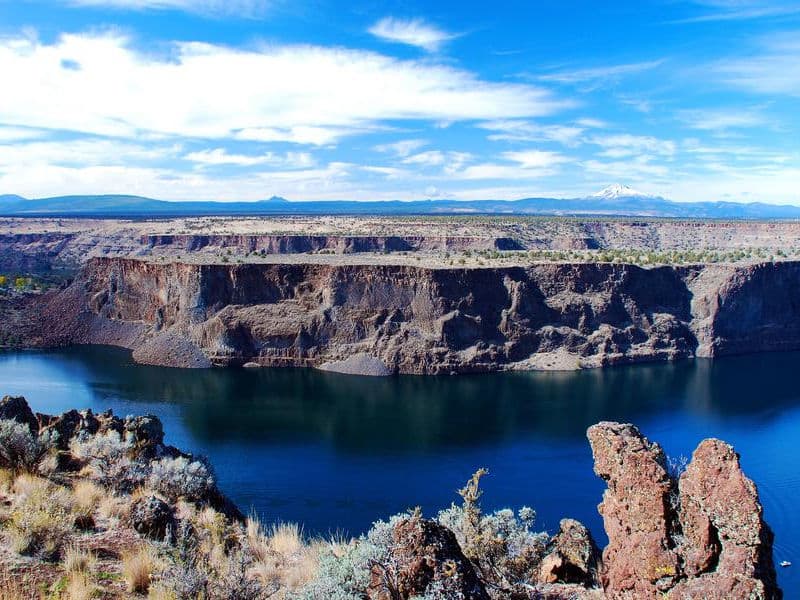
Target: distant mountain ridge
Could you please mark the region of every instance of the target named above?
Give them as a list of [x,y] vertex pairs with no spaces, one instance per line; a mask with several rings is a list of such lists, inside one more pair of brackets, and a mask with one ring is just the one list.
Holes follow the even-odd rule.
[[591,196],[569,199],[547,198],[528,198],[517,200],[473,200],[355,201],[290,201],[278,196],[259,201],[235,202],[205,201],[167,201],[131,195],[63,196],[28,200],[16,195],[0,195],[0,216],[117,217],[153,217],[263,215],[470,215],[615,216],[638,217],[737,219],[800,219],[800,206],[761,203],[711,202],[677,202],[658,196],[649,195],[620,184],[614,184]]

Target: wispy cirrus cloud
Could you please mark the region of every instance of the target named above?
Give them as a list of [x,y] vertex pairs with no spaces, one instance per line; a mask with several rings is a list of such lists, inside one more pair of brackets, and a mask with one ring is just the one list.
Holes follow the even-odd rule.
[[568,124],[541,125],[524,120],[501,120],[481,123],[477,127],[494,132],[486,137],[492,141],[514,141],[527,142],[550,141],[567,146],[575,146],[579,144],[581,135],[585,132],[586,127]]
[[459,37],[459,35],[445,31],[420,19],[400,19],[392,17],[387,17],[382,19],[369,28],[369,33],[379,38],[389,42],[405,44],[421,48],[429,52],[435,52],[446,42]]
[[147,10],[177,10],[205,16],[224,16],[228,17],[255,18],[264,16],[273,3],[269,0],[61,0],[67,4],[76,7],[87,7],[142,11]]
[[716,132],[722,132],[733,129],[759,127],[767,124],[767,119],[759,109],[749,108],[740,109],[695,109],[678,111],[677,118],[692,129]]
[[373,147],[373,150],[382,153],[389,153],[399,157],[406,157],[429,143],[427,140],[419,139],[405,139],[390,143],[380,144]]
[[650,136],[643,136],[627,134],[614,134],[616,135],[594,136],[587,141],[603,148],[600,156],[612,158],[620,158],[641,155],[657,155],[663,157],[672,157],[676,152],[676,143],[671,140],[666,140]]
[[800,14],[800,6],[793,0],[694,0],[693,4],[700,5],[708,11],[691,17],[670,21],[674,24],[701,23],[706,22],[744,20],[786,16]]
[[567,84],[573,84],[614,81],[626,76],[637,74],[654,69],[665,63],[664,59],[614,65],[603,66],[570,70],[565,70],[539,75],[538,80]]
[[800,31],[790,31],[760,39],[758,45],[746,55],[718,61],[711,65],[711,70],[725,83],[758,94],[785,94],[793,96],[800,96],[800,37]]

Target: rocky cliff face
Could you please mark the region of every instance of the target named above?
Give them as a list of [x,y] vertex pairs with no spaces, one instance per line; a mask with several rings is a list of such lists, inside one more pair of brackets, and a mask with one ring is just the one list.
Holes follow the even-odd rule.
[[355,373],[445,373],[516,369],[573,369],[648,360],[666,360],[758,350],[800,348],[800,304],[792,293],[800,283],[800,263],[645,268],[611,264],[542,264],[525,268],[433,269],[406,266],[279,264],[198,265],[109,258],[91,260],[70,287],[49,297],[47,306],[40,308],[45,343],[111,343],[132,348],[137,361],[178,366],[239,365],[304,365]]
[[146,235],[141,238],[142,245],[148,248],[164,247],[189,252],[197,252],[208,248],[221,249],[233,249],[241,253],[290,254],[326,251],[336,253],[383,252],[408,252],[442,250],[458,251],[469,250],[523,250],[523,246],[514,239],[507,237],[435,236],[394,235],[390,236],[376,235],[347,236],[266,234],[262,235],[208,234],[170,234],[166,235]]

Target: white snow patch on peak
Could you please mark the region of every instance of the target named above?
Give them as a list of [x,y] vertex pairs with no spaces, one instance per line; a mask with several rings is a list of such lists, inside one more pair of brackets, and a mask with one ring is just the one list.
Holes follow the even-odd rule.
[[654,197],[650,195],[634,189],[628,186],[617,183],[609,186],[599,192],[592,195],[593,198],[608,199],[615,199],[623,197]]

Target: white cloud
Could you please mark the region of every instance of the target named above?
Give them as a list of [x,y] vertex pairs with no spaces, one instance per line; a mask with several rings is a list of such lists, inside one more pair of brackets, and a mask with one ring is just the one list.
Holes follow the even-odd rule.
[[62,165],[83,166],[120,165],[136,162],[154,161],[176,155],[180,150],[180,146],[147,146],[114,140],[100,139],[83,139],[79,140],[45,141],[31,141],[0,146],[0,167]]
[[659,188],[659,193],[669,197],[690,201],[713,200],[724,200],[749,202],[758,201],[783,204],[800,204],[800,194],[796,185],[800,178],[800,168],[796,166],[766,168],[762,166],[754,169],[743,169],[739,167],[722,167],[713,172],[706,172],[679,177],[663,183]]
[[394,167],[378,166],[364,166],[360,168],[367,172],[382,175],[389,180],[394,180],[411,176],[407,170]]
[[522,167],[526,168],[545,169],[568,161],[568,158],[559,153],[555,152],[536,150],[525,150],[527,151],[507,152],[503,153],[503,157],[508,160],[519,163]]
[[595,160],[588,160],[582,163],[582,167],[589,173],[601,174],[612,180],[641,181],[649,181],[653,178],[667,178],[670,174],[670,169],[663,165],[651,163],[652,157],[646,156],[639,156],[627,161],[613,161],[607,162]]
[[765,124],[766,120],[763,114],[756,110],[750,109],[702,109],[698,110],[687,110],[678,112],[678,118],[693,129],[711,131],[724,131],[730,129],[757,127]]
[[383,153],[389,153],[399,157],[406,157],[417,150],[429,144],[428,141],[420,139],[407,139],[391,143],[378,145],[373,147],[375,151]]
[[443,152],[437,150],[433,150],[412,155],[407,157],[401,161],[405,164],[410,164],[428,167],[443,165],[446,159]]
[[581,118],[576,121],[577,125],[587,128],[596,129],[603,129],[608,127],[608,123],[602,120],[594,118]]
[[774,35],[768,39],[762,41],[762,46],[745,57],[729,59],[712,64],[711,68],[724,83],[758,94],[784,94],[794,96],[800,96],[800,44],[800,30],[779,35]]
[[671,22],[679,24],[753,19],[791,15],[800,13],[800,7],[792,0],[785,1],[777,0],[696,0],[695,3],[710,8],[711,12]]
[[131,10],[178,10],[208,16],[236,16],[246,18],[254,18],[264,15],[272,3],[268,0],[63,0],[69,5],[79,7],[96,7]]
[[347,163],[334,162],[322,167],[310,169],[249,173],[245,175],[222,177],[209,175],[202,171],[179,171],[155,167],[105,166],[72,167],[53,165],[21,165],[0,169],[0,189],[12,189],[26,197],[38,197],[68,193],[77,194],[116,193],[141,195],[172,200],[216,199],[221,200],[257,200],[274,194],[292,198],[339,199],[346,196],[366,200],[366,194],[357,194],[359,188],[352,184],[352,173],[356,166]]
[[288,152],[284,154],[269,152],[259,155],[251,155],[231,154],[221,147],[215,149],[198,151],[186,154],[183,159],[205,165],[225,165],[248,166],[265,165],[280,166],[288,168],[308,168],[314,166],[315,162],[311,154],[304,152]]
[[472,154],[465,152],[431,150],[406,157],[402,160],[402,164],[413,165],[424,169],[436,167],[440,167],[443,174],[450,175],[459,171],[469,162],[473,159]]
[[[117,35],[65,35],[51,44],[27,38],[0,39],[0,79],[15,82],[3,90],[0,121],[9,125],[71,130],[85,133],[128,137],[142,134],[207,138],[230,138],[321,144],[330,144],[345,135],[377,128],[386,120],[421,119],[435,121],[487,120],[548,115],[567,105],[541,89],[530,85],[488,82],[467,71],[443,65],[395,59],[371,52],[308,46],[277,46],[248,51],[200,43],[177,43],[170,61],[132,50],[130,41]],[[79,65],[77,70],[62,68],[65,58]]]
[[650,136],[640,136],[628,134],[617,134],[619,135],[595,136],[588,141],[605,149],[600,155],[612,158],[618,158],[645,153],[651,153],[666,157],[672,157],[676,151],[676,145],[674,141],[661,139]]
[[502,120],[480,123],[477,127],[498,132],[487,136],[490,141],[524,141],[528,142],[543,141],[552,141],[567,146],[577,146],[580,142],[580,136],[584,133],[585,128],[572,125],[540,125],[523,120]]
[[415,46],[431,52],[437,51],[443,43],[458,37],[456,34],[446,32],[420,19],[401,19],[386,17],[374,24],[369,30],[371,34],[386,41]]
[[571,160],[560,153],[536,150],[527,150],[516,152],[506,152],[501,155],[504,160],[517,164],[485,163],[471,165],[462,170],[449,173],[453,178],[464,180],[507,180],[512,181],[516,180],[537,179],[555,174],[558,166]]
[[539,80],[549,81],[566,84],[571,84],[601,81],[605,83],[611,81],[615,81],[625,76],[635,74],[654,69],[666,62],[662,59],[642,62],[598,67],[556,72],[538,76]]

